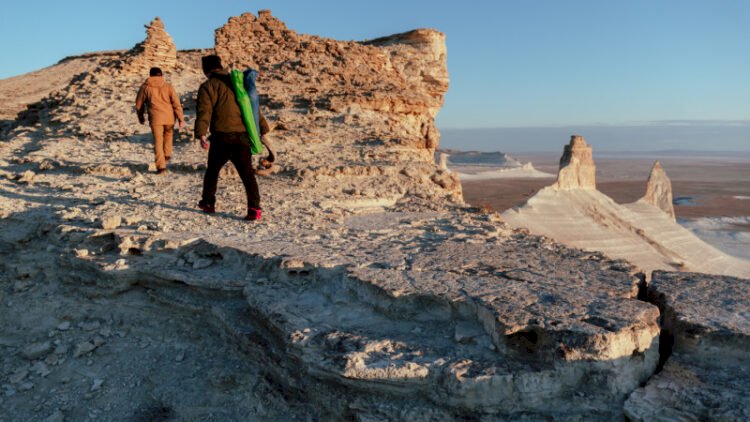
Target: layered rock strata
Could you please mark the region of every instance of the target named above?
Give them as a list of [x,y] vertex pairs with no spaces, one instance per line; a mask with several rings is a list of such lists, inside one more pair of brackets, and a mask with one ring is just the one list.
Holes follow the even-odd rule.
[[674,217],[667,211],[671,208],[666,202],[671,195],[671,185],[660,165],[655,165],[649,180],[646,197],[631,204],[620,204],[595,189],[594,177],[595,167],[590,148],[580,136],[573,136],[563,152],[557,183],[541,190],[524,204],[501,214],[512,226],[528,228],[534,233],[551,237],[570,246],[603,252],[611,257],[628,260],[647,275],[656,270],[692,271],[740,277],[750,277],[750,262],[730,256],[707,244],[675,222]]
[[379,120],[385,123],[376,125],[379,130],[371,135],[389,142],[432,150],[438,147],[439,135],[433,120],[442,105],[448,82],[446,59],[445,35],[435,30],[421,29],[365,42],[345,42],[297,33],[271,15],[270,11],[260,11],[257,17],[249,13],[229,19],[228,23],[216,31],[216,52],[228,65],[242,69],[248,67],[260,69],[267,94],[263,102],[270,108],[301,108],[310,113],[320,110],[334,112],[349,123],[361,124]]
[[657,159],[652,168],[647,183],[645,195],[641,200],[654,206],[660,209],[669,215],[672,219],[676,221],[675,213],[673,203],[671,181]]
[[663,356],[670,356],[662,371],[633,393],[625,405],[625,413],[633,421],[664,420],[708,420],[741,421],[750,419],[750,299],[748,292],[749,280],[700,274],[655,272],[647,292],[648,300],[660,306],[663,322]]
[[135,46],[127,53],[123,67],[128,72],[147,77],[150,67],[160,67],[162,71],[167,72],[174,70],[177,65],[177,49],[171,37],[166,31],[163,21],[158,16],[145,26],[146,30],[146,39]]
[[560,190],[581,189],[596,189],[596,168],[593,159],[592,148],[587,144],[582,136],[578,135],[572,135],[569,144],[565,146],[563,154],[560,160],[560,166],[557,180],[555,184],[555,188]]

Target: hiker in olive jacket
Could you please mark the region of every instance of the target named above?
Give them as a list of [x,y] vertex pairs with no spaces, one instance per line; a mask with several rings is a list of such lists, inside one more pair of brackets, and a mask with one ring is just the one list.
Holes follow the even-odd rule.
[[[203,70],[208,79],[199,88],[197,100],[197,113],[194,133],[196,138],[200,140],[201,147],[209,150],[207,167],[204,178],[202,198],[197,206],[207,213],[215,213],[215,208],[217,184],[220,170],[229,160],[234,164],[246,190],[248,212],[245,218],[249,220],[257,220],[261,218],[260,196],[258,186],[252,166],[252,159],[247,132],[232,86],[229,73],[223,69],[220,58],[214,55],[202,57]],[[261,114],[260,119],[260,132],[262,136],[269,132],[269,125]]]
[[183,110],[177,94],[172,86],[164,80],[161,68],[155,67],[150,69],[150,76],[141,87],[136,98],[136,110],[140,124],[145,124],[145,113],[148,108],[149,124],[152,131],[154,142],[155,161],[157,172],[161,174],[166,171],[166,163],[171,159],[175,118],[179,123],[179,128],[183,127],[184,121]]

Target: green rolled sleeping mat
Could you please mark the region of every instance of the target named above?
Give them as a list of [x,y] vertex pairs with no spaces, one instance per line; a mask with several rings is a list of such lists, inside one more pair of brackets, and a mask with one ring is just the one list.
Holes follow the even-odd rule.
[[243,72],[236,70],[232,70],[230,75],[236,98],[242,114],[243,121],[248,133],[250,149],[252,154],[260,154],[263,150],[259,132],[256,122],[251,101],[244,85],[244,77]]

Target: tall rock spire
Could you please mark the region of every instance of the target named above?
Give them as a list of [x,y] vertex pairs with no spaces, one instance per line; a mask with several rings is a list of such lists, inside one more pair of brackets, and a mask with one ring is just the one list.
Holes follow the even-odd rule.
[[595,174],[596,170],[592,155],[592,148],[586,143],[582,135],[572,135],[569,144],[565,146],[563,154],[560,160],[560,166],[557,180],[554,186],[558,190],[581,189],[596,189]]
[[673,199],[671,182],[658,160],[656,160],[652,168],[647,183],[645,196],[641,200],[659,208],[669,215],[674,220],[676,219],[672,200]]

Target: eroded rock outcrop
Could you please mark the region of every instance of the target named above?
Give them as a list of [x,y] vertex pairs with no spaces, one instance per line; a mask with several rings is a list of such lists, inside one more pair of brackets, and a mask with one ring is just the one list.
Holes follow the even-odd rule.
[[301,108],[313,110],[326,110],[342,114],[352,121],[381,119],[386,121],[386,125],[375,125],[381,134],[402,144],[433,150],[439,145],[439,134],[434,124],[434,118],[441,106],[448,87],[446,60],[445,35],[435,30],[421,29],[364,42],[346,42],[297,33],[271,15],[270,11],[260,11],[257,17],[249,13],[230,19],[227,24],[215,31],[216,51],[229,65],[240,68],[251,67],[259,69],[264,75],[262,82],[268,93],[266,104],[272,108]]
[[585,141],[582,135],[572,135],[569,144],[565,146],[563,154],[560,160],[560,168],[558,174],[558,178],[554,186],[558,189],[562,190],[577,189],[596,189],[596,168],[593,160],[592,149]]
[[132,48],[127,54],[125,60],[124,69],[129,72],[141,75],[148,75],[148,70],[152,67],[159,67],[165,72],[174,70],[177,65],[177,50],[171,36],[166,32],[164,22],[158,17],[145,26],[146,30],[146,39]]
[[658,305],[662,314],[662,356],[666,363],[662,371],[641,388],[634,392],[625,405],[625,412],[629,419],[635,421],[664,420],[703,420],[744,421],[750,419],[750,299],[748,292],[750,281],[731,277],[710,276],[704,274],[655,272],[647,291],[648,300]]
[[666,173],[657,159],[652,168],[647,183],[645,196],[640,200],[655,206],[665,212],[674,220],[676,220],[673,202],[671,180],[667,177]]

